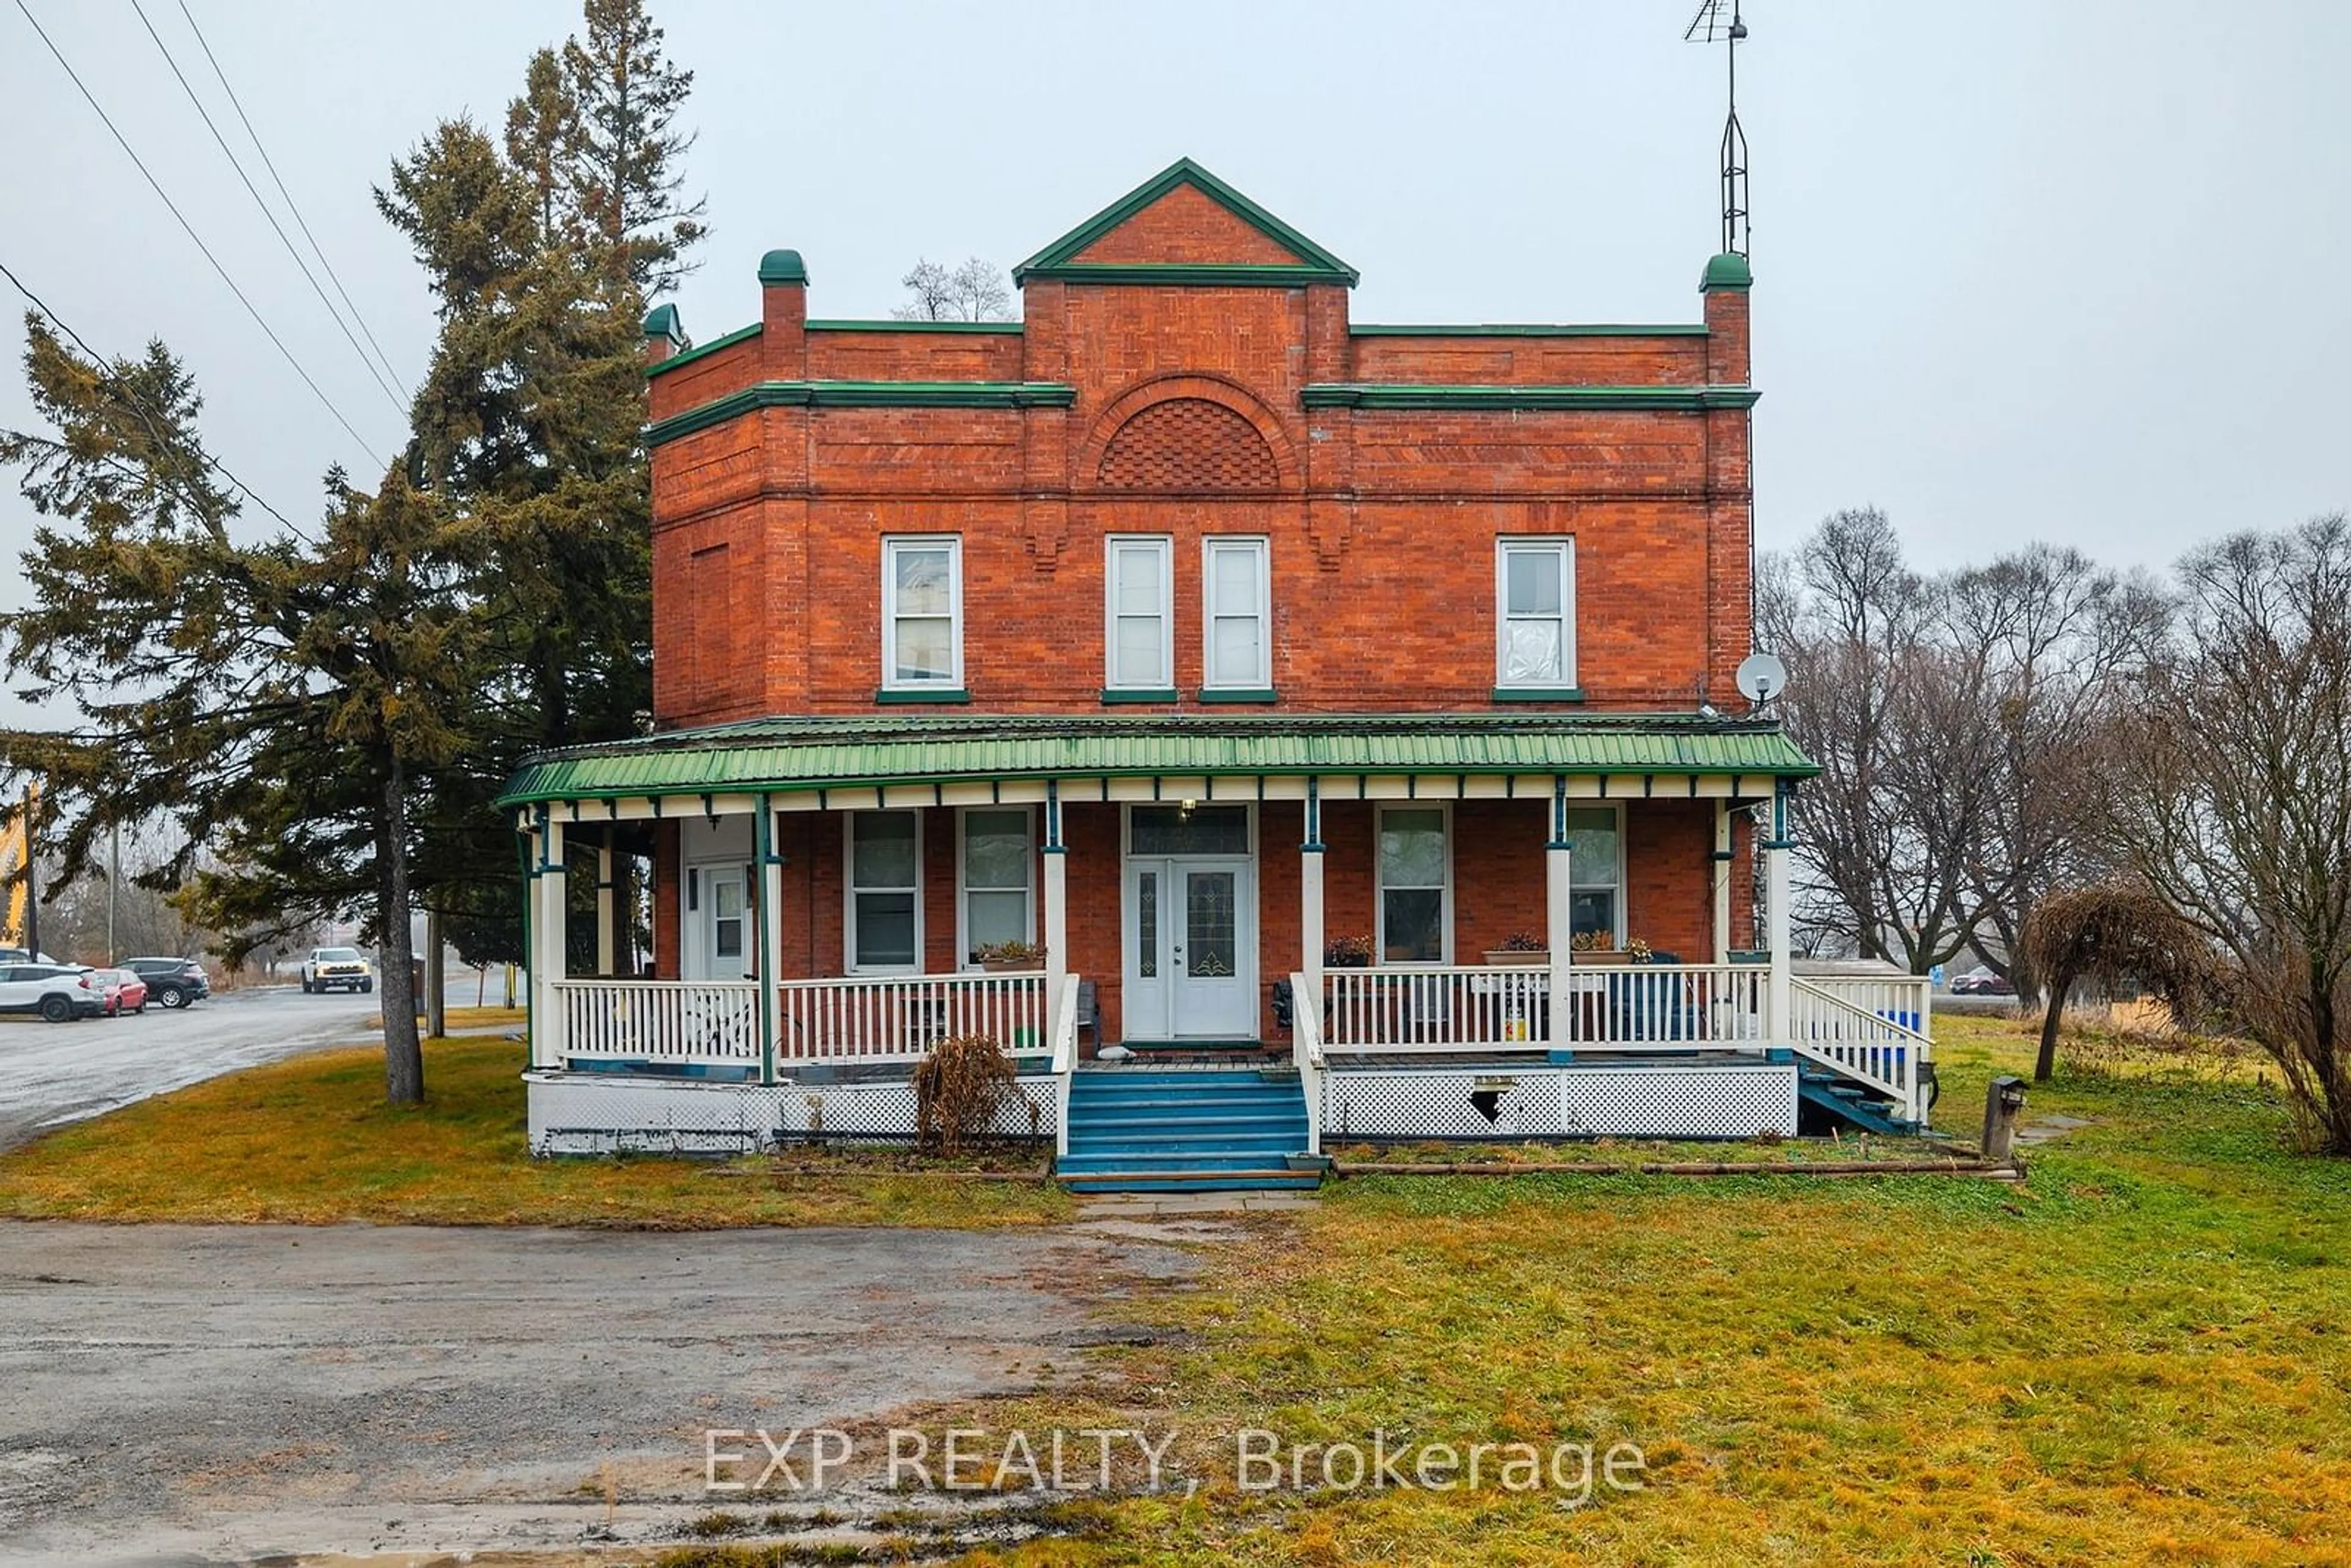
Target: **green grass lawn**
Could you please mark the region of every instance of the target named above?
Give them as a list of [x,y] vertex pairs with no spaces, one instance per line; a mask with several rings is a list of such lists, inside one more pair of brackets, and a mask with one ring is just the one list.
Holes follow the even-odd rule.
[[711,1162],[653,1158],[533,1160],[527,1155],[523,1045],[501,1038],[427,1041],[427,1104],[401,1109],[385,1104],[381,1049],[320,1052],[213,1080],[65,1129],[0,1158],[0,1217],[141,1221],[609,1225],[694,1229],[746,1225],[896,1224],[979,1226],[1039,1223],[1068,1217],[1071,1200],[1044,1181],[997,1182],[891,1173],[886,1157],[833,1156],[841,1175],[772,1178],[748,1164],[715,1176]]
[[[2244,1073],[2116,1056],[2101,1074],[2069,1073],[2033,1092],[2027,1117],[2058,1112],[2091,1124],[2035,1152],[2025,1186],[1948,1178],[1369,1177],[1339,1185],[1316,1213],[1211,1255],[1207,1289],[1157,1305],[1179,1348],[1122,1352],[1094,1390],[936,1415],[937,1424],[1172,1426],[1206,1484],[1191,1500],[1135,1498],[1089,1511],[1083,1534],[999,1554],[1008,1562],[2029,1564],[2351,1563],[2351,1166],[2286,1153],[2286,1117],[2271,1092]],[[1377,1427],[1405,1442],[1639,1445],[1650,1485],[1569,1510],[1544,1494],[1238,1492],[1228,1435],[1249,1425],[1295,1442],[1368,1441]],[[2017,1024],[1953,1019],[1942,1028],[1946,1124],[1970,1134],[1993,1071],[2027,1070],[2031,1042]]]

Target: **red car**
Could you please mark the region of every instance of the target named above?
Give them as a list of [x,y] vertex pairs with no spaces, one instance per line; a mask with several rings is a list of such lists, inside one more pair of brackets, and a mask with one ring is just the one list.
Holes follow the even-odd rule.
[[147,982],[135,972],[128,969],[94,969],[89,972],[91,983],[102,990],[104,1016],[116,1017],[126,1011],[143,1015],[148,997]]

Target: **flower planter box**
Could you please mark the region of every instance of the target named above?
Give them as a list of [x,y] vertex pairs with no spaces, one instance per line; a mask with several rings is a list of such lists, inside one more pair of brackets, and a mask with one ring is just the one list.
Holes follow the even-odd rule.
[[1631,952],[1622,949],[1591,949],[1573,951],[1570,956],[1571,965],[1626,966],[1641,962]]

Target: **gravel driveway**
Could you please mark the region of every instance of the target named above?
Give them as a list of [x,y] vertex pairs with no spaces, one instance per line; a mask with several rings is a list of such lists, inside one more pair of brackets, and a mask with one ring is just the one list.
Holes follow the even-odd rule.
[[[1139,1282],[1187,1276],[1191,1255],[1167,1245],[1079,1230],[977,1233],[887,1229],[746,1230],[689,1234],[369,1228],[101,1227],[0,1223],[0,1559],[196,1563],[298,1552],[438,1551],[576,1544],[611,1524],[667,1530],[713,1504],[701,1488],[705,1428],[844,1424],[916,1402],[1029,1390],[1068,1375],[1092,1344],[1123,1333],[1094,1310]],[[625,1501],[610,1521],[602,1496],[608,1478]]]

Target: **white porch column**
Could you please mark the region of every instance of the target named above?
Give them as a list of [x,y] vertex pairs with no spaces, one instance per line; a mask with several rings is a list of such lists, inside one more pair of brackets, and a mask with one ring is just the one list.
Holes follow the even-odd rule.
[[1301,974],[1305,983],[1305,994],[1292,997],[1293,1013],[1311,1009],[1316,1019],[1320,1019],[1323,991],[1323,956],[1325,945],[1325,846],[1321,838],[1319,780],[1308,779],[1301,850]]
[[614,856],[611,838],[611,830],[609,826],[597,851],[597,974],[610,977],[616,973],[617,949],[616,893],[614,878]]
[[1787,789],[1784,782],[1775,785],[1771,837],[1765,841],[1767,876],[1766,898],[1770,970],[1766,1020],[1767,1043],[1784,1047],[1791,1039],[1792,974],[1788,808]]
[[1570,970],[1573,933],[1573,911],[1570,844],[1567,837],[1565,779],[1555,778],[1549,838],[1545,847],[1547,946],[1549,956],[1547,1045],[1553,1053],[1572,1049],[1573,1032]]
[[567,898],[563,824],[555,819],[552,807],[541,807],[537,836],[537,862],[533,888],[531,963],[533,1059],[535,1066],[554,1067],[561,1065],[564,1044],[562,1005],[557,984],[565,976]]
[[1715,807],[1712,901],[1713,963],[1727,963],[1731,942],[1732,882],[1734,863],[1733,818],[1728,800],[1719,800]]
[[755,798],[754,857],[758,881],[754,915],[761,1056],[761,1082],[771,1085],[777,1079],[778,1035],[782,1011],[780,1004],[782,858],[774,849],[775,814],[770,795],[763,793]]
[[[1045,947],[1046,979],[1044,1031],[1048,1034],[1057,1026],[1063,993],[1070,981],[1067,899],[1066,856],[1057,783],[1049,779],[1044,811],[1044,840],[1042,847],[1043,944]],[[1040,1043],[1050,1047],[1051,1040],[1040,1038]]]

